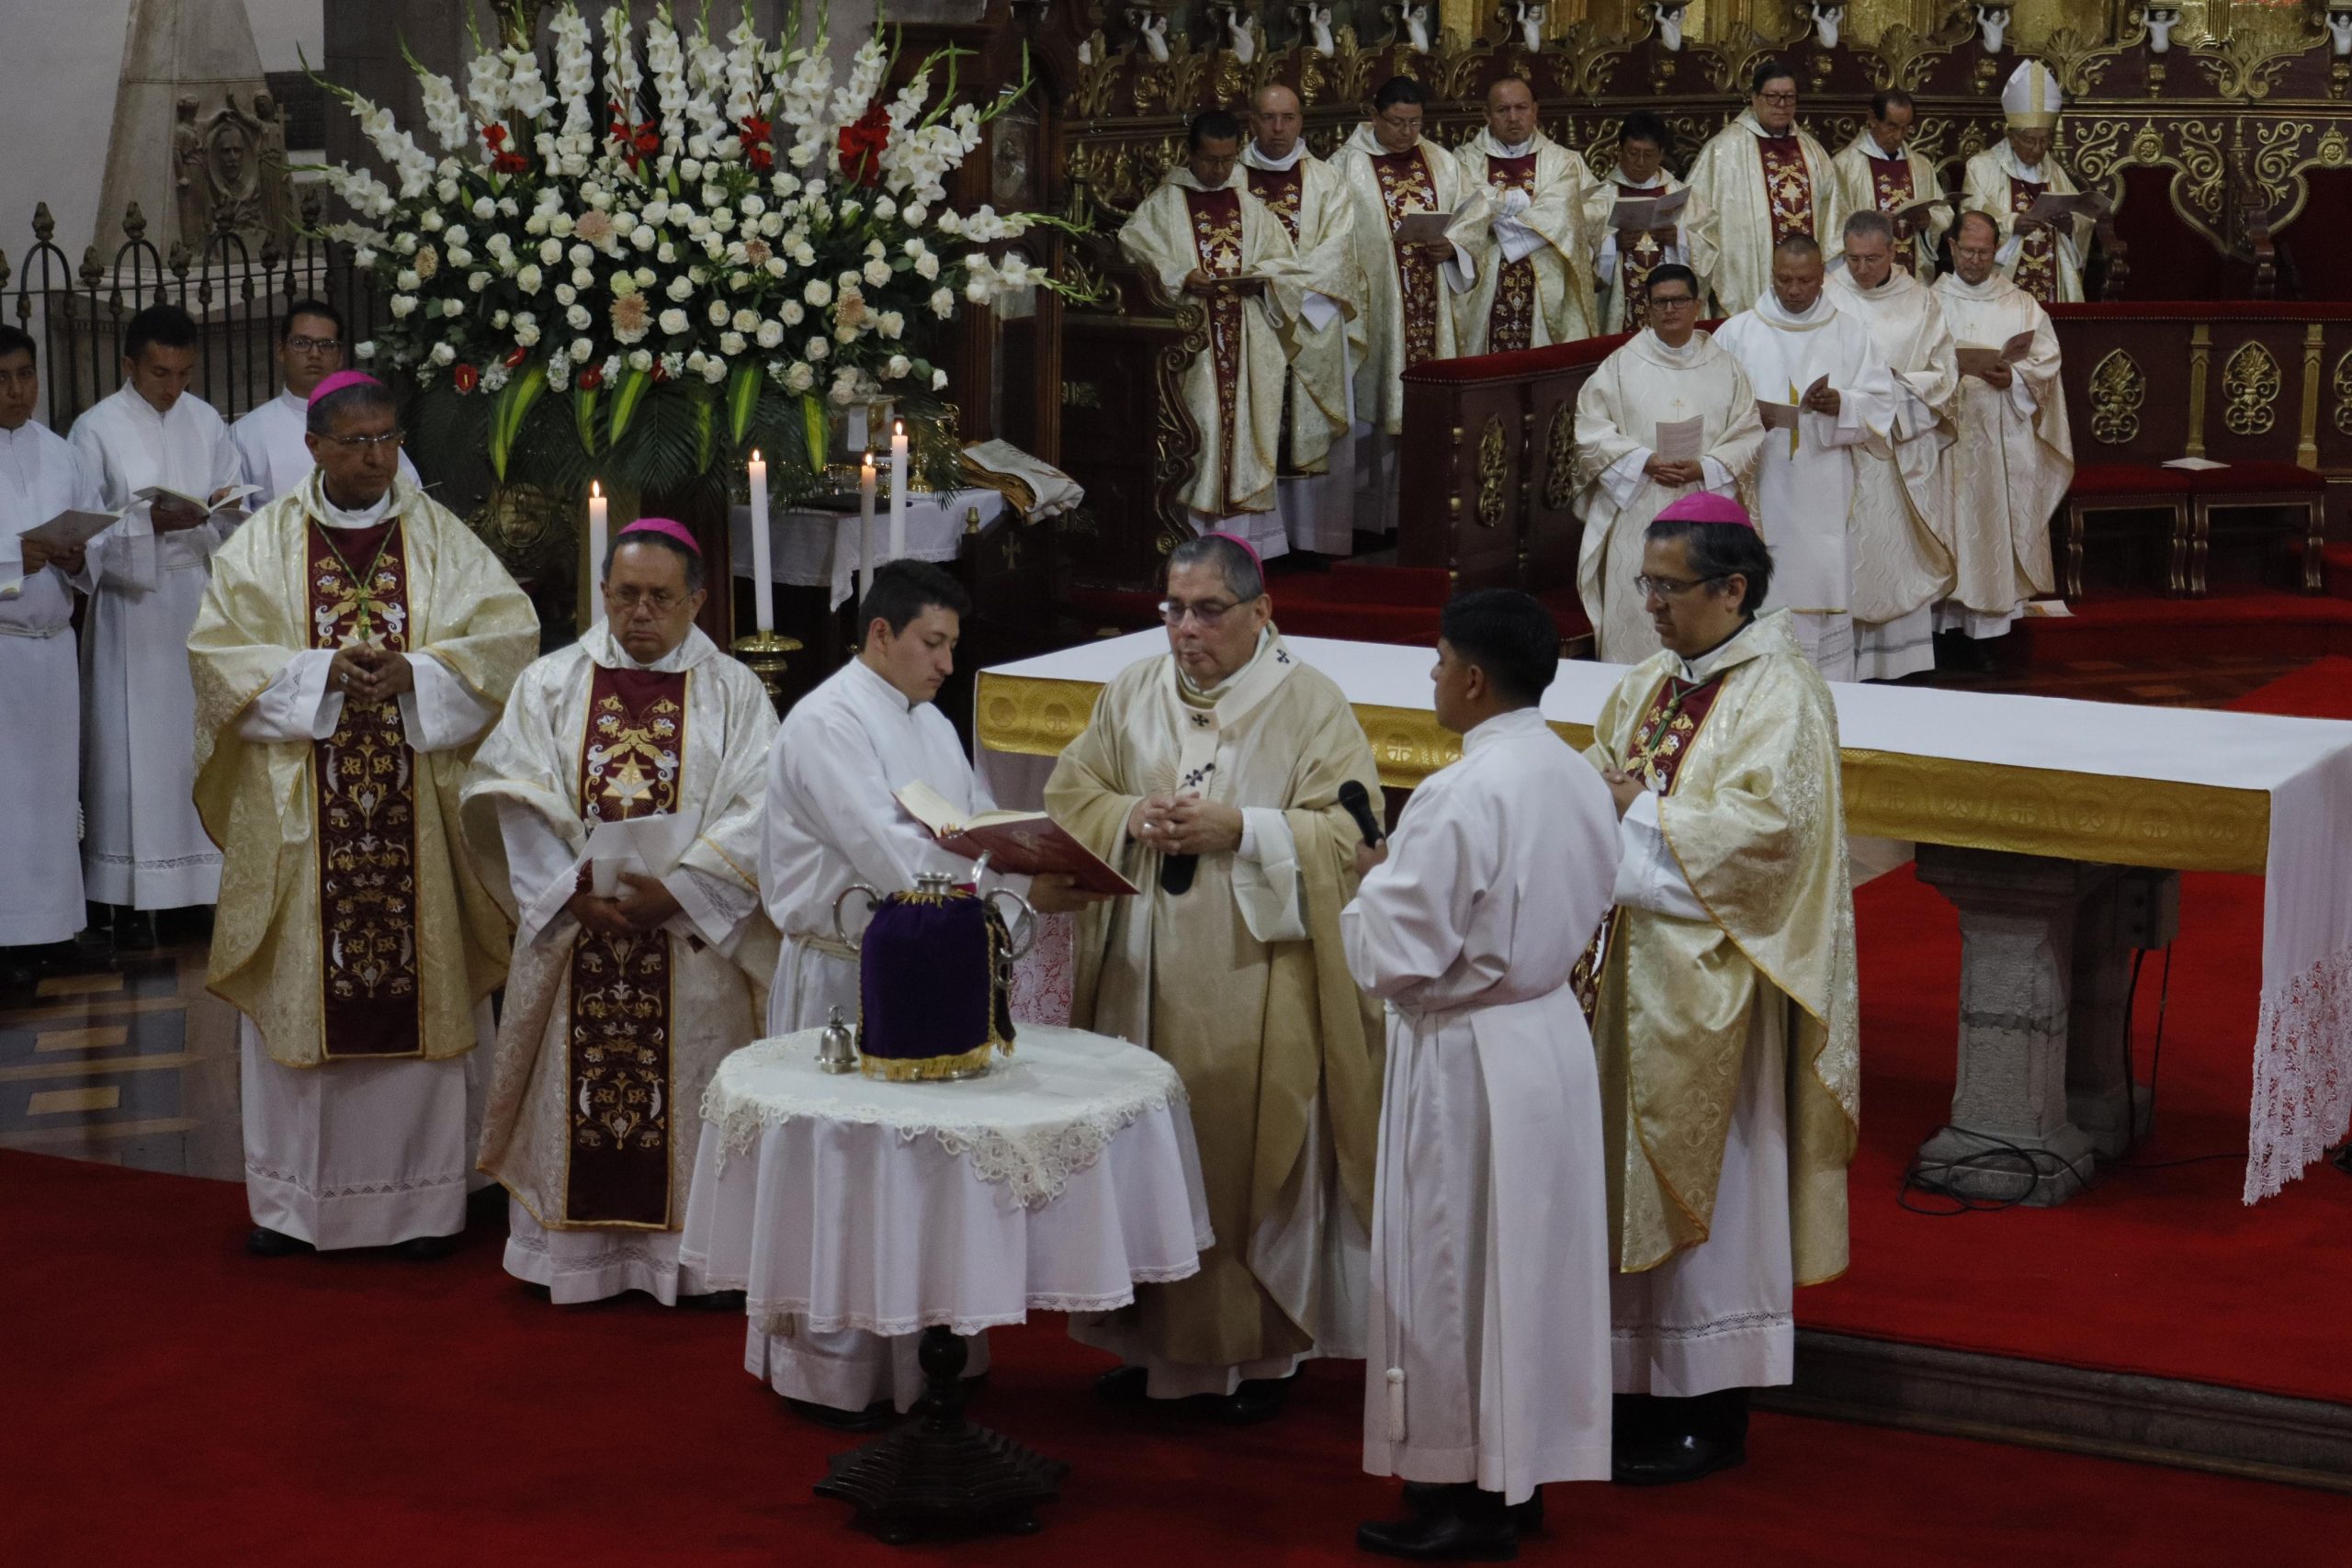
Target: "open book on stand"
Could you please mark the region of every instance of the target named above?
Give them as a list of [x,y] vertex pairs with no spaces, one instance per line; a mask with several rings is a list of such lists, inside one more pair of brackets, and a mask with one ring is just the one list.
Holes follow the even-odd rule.
[[932,831],[943,848],[974,860],[987,854],[994,870],[1020,874],[1066,874],[1072,876],[1078,888],[1100,894],[1131,896],[1139,889],[1042,811],[993,811],[963,821],[954,807],[933,787],[918,780],[895,792],[903,809]]

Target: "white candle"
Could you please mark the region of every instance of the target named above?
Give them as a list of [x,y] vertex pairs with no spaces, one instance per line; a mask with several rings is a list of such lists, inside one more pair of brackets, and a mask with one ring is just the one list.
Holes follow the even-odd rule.
[[890,504],[890,559],[903,558],[906,551],[906,523],[909,474],[909,444],[903,423],[895,423],[891,443],[890,458],[892,491]]
[[590,626],[602,625],[605,618],[602,588],[607,536],[607,502],[597,481],[592,481],[588,524],[589,581],[594,592],[595,604]]
[[[860,546],[860,581],[859,597],[861,611],[865,595],[871,591],[874,567],[876,473],[873,454],[870,450],[864,455],[860,469],[861,519]],[[862,642],[864,629],[862,626],[858,632]]]
[[767,480],[767,468],[758,450],[752,451],[749,465],[750,513],[753,566],[753,600],[757,632],[763,634],[773,631],[774,620]]

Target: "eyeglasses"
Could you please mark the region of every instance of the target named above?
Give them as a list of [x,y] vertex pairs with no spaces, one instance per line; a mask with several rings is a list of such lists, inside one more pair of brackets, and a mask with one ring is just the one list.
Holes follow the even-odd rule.
[[297,335],[286,339],[286,347],[296,352],[310,352],[331,353],[339,351],[342,345],[340,340],[335,338],[314,338]]
[[1632,581],[1636,592],[1646,598],[1653,595],[1663,600],[1673,601],[1691,590],[1706,584],[1724,581],[1721,575],[1691,580],[1681,580],[1636,575]]
[[605,591],[610,602],[624,611],[631,611],[642,605],[659,615],[667,614],[685,603],[685,597],[662,590],[646,591],[626,588]]
[[367,451],[398,446],[404,438],[404,431],[395,428],[390,431],[376,434],[324,435],[320,438],[351,450]]
[[1666,297],[1662,298],[1653,295],[1650,301],[1650,305],[1653,310],[1675,310],[1694,306],[1696,302],[1695,299],[1688,296]]
[[1375,117],[1384,124],[1399,131],[1411,130],[1418,131],[1423,124],[1423,116],[1419,113],[1407,117],[1389,112],[1382,112]]
[[1771,105],[1786,107],[1795,105],[1799,97],[1794,91],[1778,93],[1765,92],[1756,96],[1762,101]]
[[1195,604],[1186,604],[1172,600],[1163,600],[1157,607],[1166,625],[1171,627],[1180,626],[1188,615],[1204,630],[1215,630],[1228,614],[1247,602],[1221,603],[1213,601]]

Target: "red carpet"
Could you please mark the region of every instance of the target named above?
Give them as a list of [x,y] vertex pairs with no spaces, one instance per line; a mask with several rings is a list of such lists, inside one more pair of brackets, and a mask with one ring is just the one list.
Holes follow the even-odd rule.
[[[2153,1133],[2133,1158],[2154,1163],[2235,1152],[2239,1156],[2165,1169],[2115,1171],[2097,1190],[2060,1207],[1928,1217],[1898,1207],[1896,1190],[1915,1150],[1948,1117],[1955,1058],[1959,940],[1954,908],[1905,869],[1870,883],[1857,894],[1863,1017],[1863,1139],[1851,1179],[1853,1268],[1842,1280],[1799,1293],[1799,1320],[1812,1327],[2352,1403],[2352,1359],[2344,1354],[2352,1283],[2352,1179],[2324,1162],[2278,1197],[2249,1210],[2240,1201],[2261,942],[2262,886],[2257,878],[2199,874],[2185,877]],[[2333,658],[2267,685],[2236,705],[2254,710],[2352,718],[2352,660]],[[2148,1078],[2162,962],[2152,956],[2143,973],[2135,1018],[2137,1076]]]
[[[625,1303],[564,1310],[533,1302],[502,1274],[489,1237],[436,1265],[356,1258],[247,1259],[241,1188],[28,1156],[0,1154],[0,1245],[9,1261],[0,1321],[8,1348],[7,1422],[0,1435],[0,1562],[15,1564],[926,1563],[1364,1564],[1351,1540],[1356,1520],[1393,1506],[1393,1488],[1360,1473],[1358,1367],[1316,1367],[1283,1420],[1244,1432],[1142,1420],[1100,1408],[1086,1389],[1098,1360],[1067,1343],[1054,1317],[997,1338],[997,1366],[975,1415],[1075,1464],[1064,1500],[1045,1506],[1041,1537],[892,1550],[870,1542],[807,1490],[837,1441],[796,1422],[740,1369],[741,1322]],[[1551,1536],[1529,1545],[1522,1561],[1706,1568],[1976,1565],[2010,1558],[2154,1567],[2340,1560],[2352,1498],[2060,1454],[1770,1416],[1758,1417],[1748,1467],[1668,1495],[1555,1487]]]

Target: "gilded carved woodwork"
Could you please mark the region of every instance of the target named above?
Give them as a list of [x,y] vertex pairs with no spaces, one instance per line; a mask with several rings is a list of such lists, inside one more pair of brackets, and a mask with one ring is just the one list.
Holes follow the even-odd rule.
[[2347,351],[2336,363],[2331,380],[2331,390],[2334,401],[2331,422],[2338,434],[2352,436],[2352,351]]
[[2146,396],[2145,376],[2127,351],[2118,347],[2104,356],[2093,369],[2088,385],[2093,418],[2091,430],[2094,440],[2108,446],[2125,446],[2136,438],[2140,428],[2139,412]]
[[2223,425],[2232,434],[2243,437],[2268,433],[2275,422],[2275,406],[2282,387],[2282,374],[2276,357],[2258,341],[2249,340],[2231,354],[2224,365],[2222,387],[2224,400]]
[[1489,415],[1478,444],[1476,474],[1478,486],[1475,517],[1481,526],[1491,528],[1498,525],[1505,512],[1505,480],[1507,473],[1507,446],[1500,416]]
[[2316,468],[2318,465],[2317,420],[2321,392],[2320,386],[2324,330],[2322,324],[2316,321],[2306,324],[2303,349],[2303,374],[2299,407],[2299,437],[2296,461],[2299,466]]
[[2201,457],[2205,455],[2205,429],[2211,353],[2211,326],[2199,321],[2191,330],[2189,365],[2189,409],[2186,457]]
[[[1545,472],[1543,497],[1544,506],[1555,511],[1566,511],[1575,494],[1575,404],[1564,400],[1555,411],[1546,442]],[[2352,355],[2346,355],[2347,363],[2352,365]]]

